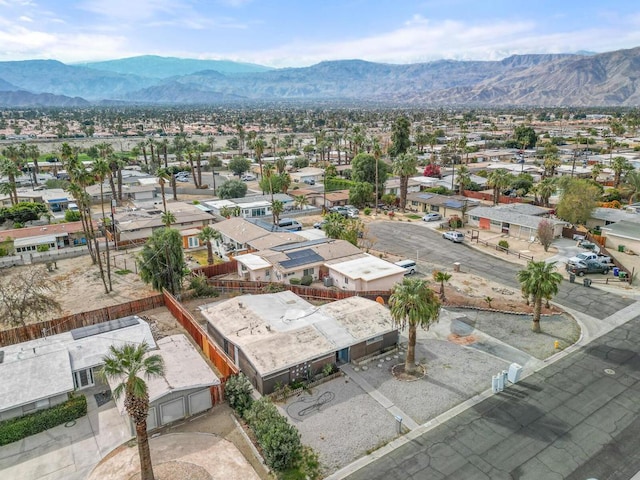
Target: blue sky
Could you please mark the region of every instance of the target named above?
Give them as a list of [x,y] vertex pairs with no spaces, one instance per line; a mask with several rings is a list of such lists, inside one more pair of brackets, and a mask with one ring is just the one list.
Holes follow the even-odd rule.
[[440,59],[495,60],[514,54],[534,53],[599,52],[640,46],[640,3],[636,0],[556,0],[510,1],[494,0],[101,0],[0,0],[0,60],[51,58],[68,63],[119,58],[146,54],[209,59],[227,59],[280,67],[309,65],[325,60],[361,58],[365,60],[392,63],[410,63]]

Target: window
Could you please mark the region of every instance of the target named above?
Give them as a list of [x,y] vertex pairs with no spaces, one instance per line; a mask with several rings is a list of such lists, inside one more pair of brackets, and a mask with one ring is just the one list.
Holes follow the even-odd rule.
[[314,274],[314,268],[303,269],[303,276],[313,276]]
[[266,270],[265,273],[265,279],[270,279],[270,270]]
[[366,340],[366,345],[368,345],[380,342],[383,340],[383,336],[379,336]]
[[344,277],[344,283],[347,284],[349,283],[349,281],[348,277]]
[[190,248],[194,248],[199,247],[199,239],[196,237],[188,237],[188,247]]
[[430,205],[430,211],[433,212],[439,212],[440,210],[439,206],[434,205]]

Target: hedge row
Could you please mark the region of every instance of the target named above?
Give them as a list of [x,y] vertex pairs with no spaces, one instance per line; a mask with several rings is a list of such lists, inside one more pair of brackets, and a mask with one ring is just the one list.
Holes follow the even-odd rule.
[[34,413],[20,417],[10,419],[0,422],[0,446],[14,442],[56,426],[72,421],[87,414],[87,403],[86,398],[82,395],[77,395],[69,398],[66,402],[47,409],[38,411]]

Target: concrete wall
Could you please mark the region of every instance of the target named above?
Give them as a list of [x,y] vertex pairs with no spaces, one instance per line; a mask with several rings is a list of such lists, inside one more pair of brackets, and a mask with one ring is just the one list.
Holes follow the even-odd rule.
[[368,342],[364,341],[355,345],[351,346],[350,353],[350,357],[352,361],[373,354],[377,353],[394,346],[398,343],[398,330],[382,335],[380,339],[370,339]]
[[6,420],[12,418],[19,417],[33,413],[37,411],[52,407],[61,403],[65,402],[69,398],[68,393],[64,393],[59,395],[53,396],[48,399],[49,400],[48,404],[44,404],[37,408],[35,403],[33,403],[8,410],[0,413],[0,421]]

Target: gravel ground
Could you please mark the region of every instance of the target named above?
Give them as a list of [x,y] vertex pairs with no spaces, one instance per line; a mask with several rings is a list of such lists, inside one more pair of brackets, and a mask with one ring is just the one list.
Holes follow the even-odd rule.
[[[305,393],[289,398],[285,404],[279,405],[288,413],[292,423],[300,432],[303,444],[310,446],[318,453],[325,475],[332,472],[392,440],[396,435],[394,418],[375,400],[347,377],[340,377],[313,388],[311,394]],[[325,393],[333,394],[324,396],[331,400],[322,405],[319,410],[313,408],[313,403]],[[302,410],[309,408],[306,413]]]
[[427,333],[419,332],[416,348],[416,361],[426,366],[427,374],[419,380],[406,382],[395,379],[391,373],[391,366],[403,362],[404,355],[396,360],[385,361],[381,369],[376,362],[370,363],[367,370],[361,370],[360,374],[373,386],[416,422],[422,424],[457,405],[476,394],[491,387],[491,376],[508,367],[509,363],[475,350],[445,341],[426,338]]
[[572,317],[564,314],[543,316],[541,320],[542,333],[535,333],[531,331],[532,315],[513,315],[464,309],[448,308],[449,311],[466,315],[471,321],[475,321],[475,327],[486,334],[502,341],[539,359],[543,360],[558,352],[554,345],[555,340],[560,341],[560,349],[564,349],[577,341],[580,335],[580,327]]

